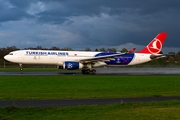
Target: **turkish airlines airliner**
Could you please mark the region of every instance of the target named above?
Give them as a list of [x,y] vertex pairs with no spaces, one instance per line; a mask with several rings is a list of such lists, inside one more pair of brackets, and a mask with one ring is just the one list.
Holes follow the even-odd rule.
[[160,53],[165,40],[167,35],[168,34],[164,32],[160,32],[144,49],[136,53],[130,52],[125,53],[117,52],[102,52],[72,51],[65,51],[45,50],[19,50],[11,52],[8,55],[4,56],[4,59],[11,62],[20,64],[20,68],[22,71],[22,64],[35,64],[52,65],[56,65],[58,69],[65,69],[70,70],[81,69],[83,74],[95,74],[96,72],[95,67],[108,66],[118,66],[135,65],[147,62],[164,57],[166,56]]

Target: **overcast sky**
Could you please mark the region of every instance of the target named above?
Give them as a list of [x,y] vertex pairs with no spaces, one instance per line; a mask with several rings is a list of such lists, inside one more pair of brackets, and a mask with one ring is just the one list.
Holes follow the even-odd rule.
[[176,52],[180,52],[180,0],[0,0],[0,48],[11,46],[15,46],[21,49],[29,47],[35,47],[40,46],[48,48],[55,46],[60,48],[69,47],[76,50],[81,49],[92,48],[92,49],[104,47],[105,48],[110,48],[114,47],[121,50],[124,47],[130,49],[133,47],[140,49],[148,44],[159,32],[164,31],[169,33],[163,49],[166,52],[172,51]]

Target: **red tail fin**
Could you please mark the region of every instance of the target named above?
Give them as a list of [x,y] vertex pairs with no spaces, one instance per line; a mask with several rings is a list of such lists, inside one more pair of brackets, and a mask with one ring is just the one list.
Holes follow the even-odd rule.
[[137,53],[141,53],[154,54],[159,54],[160,53],[165,40],[167,35],[167,33],[163,32],[159,33],[145,48],[139,52]]

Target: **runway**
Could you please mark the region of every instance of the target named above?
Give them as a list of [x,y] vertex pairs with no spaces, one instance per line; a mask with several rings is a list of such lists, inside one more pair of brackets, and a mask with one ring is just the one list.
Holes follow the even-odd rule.
[[97,71],[98,74],[105,74],[109,75],[114,74],[134,75],[179,75],[180,73],[180,67],[127,67],[119,68],[113,67],[115,68],[98,68]]
[[30,107],[28,106],[37,107],[46,107],[63,106],[70,106],[87,105],[102,105],[118,103],[123,104],[123,103],[134,102],[159,102],[171,100],[180,100],[180,97],[149,97],[147,98],[116,98],[98,99],[84,99],[66,100],[18,100],[4,101],[0,101],[0,107],[16,106],[17,107]]
[[[149,68],[144,68],[138,67],[140,68],[132,67],[133,68],[129,67],[117,68],[113,67],[115,68],[96,68],[96,75],[180,75],[180,68],[178,67],[173,68],[169,67],[160,68],[158,67]],[[82,71],[72,71],[74,70],[59,72],[26,72],[24,68],[24,71],[14,72],[0,72],[0,76],[5,75],[10,76],[14,75],[27,76],[27,75],[32,76],[47,75],[84,75],[80,72]]]
[[50,76],[57,75],[82,75],[82,73],[80,72],[31,72],[21,71],[19,72],[0,72],[0,76],[47,76],[52,75]]

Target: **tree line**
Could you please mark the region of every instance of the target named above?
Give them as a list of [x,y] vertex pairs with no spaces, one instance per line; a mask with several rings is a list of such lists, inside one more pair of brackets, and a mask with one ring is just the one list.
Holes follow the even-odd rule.
[[[17,50],[21,50],[15,46],[10,46],[12,47],[0,48],[0,67],[2,67],[3,66],[4,68],[5,62],[9,64],[13,64],[14,63],[9,63],[9,62],[4,60],[4,56],[11,52]],[[42,46],[38,46],[34,48],[32,47],[21,49],[24,50],[30,50],[28,49],[33,50],[56,50],[69,51],[73,51],[73,49],[72,48],[64,47],[66,48],[61,48],[54,46],[53,46],[50,48],[43,48]],[[164,58],[163,61],[166,62],[173,62],[177,63],[180,62],[180,52],[174,53],[176,52],[169,52],[168,55],[168,57]],[[79,50],[82,51],[94,51],[107,52],[105,51],[114,52],[118,52],[116,51],[123,52],[127,52],[129,51],[125,48],[124,48],[120,50],[118,50],[114,48],[106,48],[108,49],[102,48],[97,49],[99,48],[94,49],[96,50],[91,50],[91,48],[86,48],[83,50]]]

